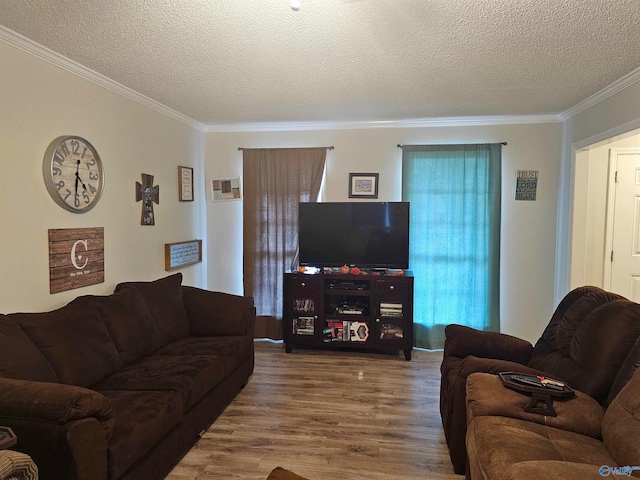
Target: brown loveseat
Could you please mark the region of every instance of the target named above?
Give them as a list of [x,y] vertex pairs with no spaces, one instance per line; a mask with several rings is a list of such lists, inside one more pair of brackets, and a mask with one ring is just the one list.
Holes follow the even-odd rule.
[[591,397],[578,391],[575,398],[553,402],[556,417],[524,412],[524,407],[530,399],[528,395],[504,387],[497,376],[483,373],[472,373],[467,380],[467,406],[468,428],[466,439],[470,480],[595,480],[607,477],[615,478],[640,477],[640,368],[640,341],[637,341],[635,354],[627,360],[621,370],[623,383],[628,375],[633,375],[605,409]]
[[572,387],[592,397],[604,407],[611,401],[611,390],[620,369],[640,333],[640,305],[599,288],[586,286],[578,288],[568,293],[558,306],[543,334],[534,347],[528,342],[511,336],[493,332],[479,331],[459,325],[447,325],[443,362],[441,368],[440,410],[446,439],[455,473],[464,473],[467,459],[465,440],[467,426],[466,409],[466,380],[473,372],[497,373],[510,371],[543,375],[562,379]]
[[29,454],[39,468],[41,480],[77,479],[81,480],[162,479],[248,381],[254,366],[253,334],[255,311],[252,298],[207,291],[181,285],[182,275],[177,274],[156,281],[119,284],[111,296],[81,296],[60,309],[44,313],[18,313],[0,316],[0,425],[11,427],[19,440],[14,449]]

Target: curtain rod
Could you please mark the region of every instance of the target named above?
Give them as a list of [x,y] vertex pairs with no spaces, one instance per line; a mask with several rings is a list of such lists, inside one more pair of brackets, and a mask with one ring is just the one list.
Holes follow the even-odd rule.
[[[499,142],[501,145],[506,146],[509,144],[505,141],[502,142]],[[399,144],[397,144],[397,148],[403,148],[404,146],[405,145]],[[451,144],[454,145],[456,144]]]
[[[333,146],[329,146],[325,147],[309,147],[312,148],[325,148],[328,150],[334,150],[335,147]],[[245,150],[245,147],[238,147],[238,151],[242,151]],[[307,148],[305,147],[288,147],[291,148]]]

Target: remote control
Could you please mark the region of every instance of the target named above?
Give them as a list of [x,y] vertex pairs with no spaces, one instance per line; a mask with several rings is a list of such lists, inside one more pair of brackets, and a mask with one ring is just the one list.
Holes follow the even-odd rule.
[[512,374],[511,379],[519,383],[525,384],[538,387],[543,387],[544,385],[540,380],[535,377],[528,376],[524,375],[513,375]]

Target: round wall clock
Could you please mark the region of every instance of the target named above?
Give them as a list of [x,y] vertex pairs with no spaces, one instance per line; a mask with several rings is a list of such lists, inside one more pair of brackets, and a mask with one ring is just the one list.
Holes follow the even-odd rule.
[[57,204],[69,211],[76,213],[83,213],[88,211],[96,205],[102,193],[104,181],[104,174],[101,160],[95,148],[86,140],[77,136],[61,136],[52,141],[46,151],[43,161],[43,173],[45,184],[50,195]]

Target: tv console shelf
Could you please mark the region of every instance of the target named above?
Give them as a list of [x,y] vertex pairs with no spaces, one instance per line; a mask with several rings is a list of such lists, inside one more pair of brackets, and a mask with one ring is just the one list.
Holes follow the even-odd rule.
[[283,336],[287,354],[295,347],[302,346],[333,349],[346,348],[376,351],[402,350],[406,360],[410,360],[413,346],[413,277],[409,271],[403,275],[316,273],[288,272],[284,274]]

